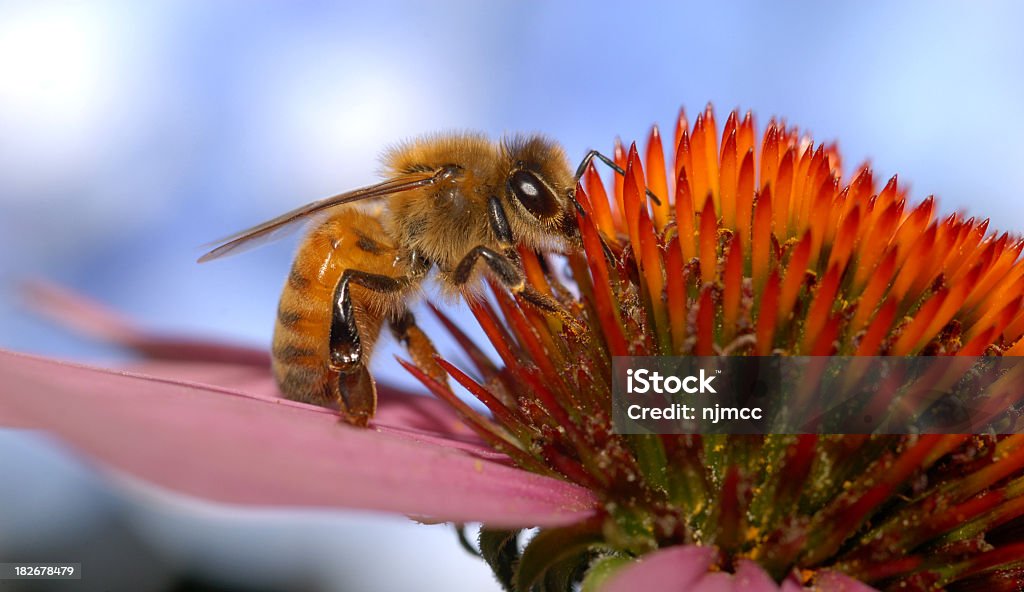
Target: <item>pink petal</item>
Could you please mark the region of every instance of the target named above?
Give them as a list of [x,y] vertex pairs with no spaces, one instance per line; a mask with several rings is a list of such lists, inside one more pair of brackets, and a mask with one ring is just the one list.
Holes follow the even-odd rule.
[[[36,281],[26,284],[27,300],[38,313],[62,326],[91,338],[128,348],[145,357],[143,362],[132,365],[131,369],[141,374],[203,384],[216,385],[251,394],[278,399],[281,395],[269,372],[270,358],[265,350],[240,345],[154,334],[141,328],[121,315],[94,301],[57,285],[42,281]],[[379,384],[379,408],[375,423],[416,439],[428,441],[438,437],[475,446],[480,454],[496,459],[504,456],[493,454],[448,405],[432,397],[410,394]]]
[[677,592],[681,590],[687,590],[707,574],[715,559],[716,552],[713,548],[693,546],[675,546],[645,555],[610,577],[602,588],[602,592],[632,592],[638,590],[649,592]]
[[746,592],[749,590],[753,592],[777,592],[778,588],[774,584],[769,588],[745,588],[737,587],[732,574],[717,572],[705,574],[694,583],[686,588],[687,592],[731,592],[735,590],[738,592]]
[[[630,592],[638,589],[647,592],[731,592],[800,592],[806,589],[792,578],[786,578],[780,588],[766,572],[752,560],[740,559],[735,574],[713,571],[717,553],[713,547],[688,546],[674,546],[645,555],[611,576],[602,588],[600,592]],[[823,571],[818,575],[813,590],[824,592],[876,592],[873,588],[836,572]]]
[[267,368],[269,364],[269,353],[261,349],[207,340],[151,334],[134,323],[99,303],[59,286],[45,281],[32,281],[25,286],[27,303],[39,314],[66,328],[91,338],[128,348],[152,359],[207,362],[221,362]]
[[328,410],[258,394],[250,395],[220,388],[89,368],[0,350],[0,425],[46,429],[107,465],[173,490],[220,501],[246,504],[364,508],[412,514],[436,521],[482,521],[497,527],[546,526],[564,525],[585,519],[593,513],[596,501],[590,492],[576,486],[476,457],[437,442],[413,442],[385,431],[360,430],[343,424]]
[[[417,441],[432,442],[469,451],[479,456],[500,462],[507,462],[507,457],[486,446],[480,438],[466,426],[449,406],[433,397],[413,394],[378,384],[378,412],[373,422],[378,429]],[[148,360],[131,366],[131,371],[147,376],[197,384],[219,386],[239,394],[277,403],[285,402],[267,368],[234,364],[156,360]],[[287,404],[304,405],[287,401]]]

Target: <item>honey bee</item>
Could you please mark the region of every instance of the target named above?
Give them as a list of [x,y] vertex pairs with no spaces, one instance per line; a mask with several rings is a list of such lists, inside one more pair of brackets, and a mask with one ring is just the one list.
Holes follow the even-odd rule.
[[[204,262],[250,248],[304,222],[315,219],[300,246],[281,295],[272,343],[272,370],[280,390],[290,399],[340,408],[342,417],[350,423],[365,427],[376,410],[376,386],[366,366],[385,321],[396,338],[405,345],[415,363],[443,382],[444,373],[434,360],[434,347],[416,324],[408,306],[430,270],[436,268],[440,286],[449,295],[471,295],[485,273],[533,305],[550,312],[565,312],[557,301],[528,287],[516,247],[538,250],[563,250],[580,244],[576,219],[575,184],[595,156],[622,175],[622,170],[598,151],[590,151],[574,174],[560,145],[540,135],[507,137],[496,143],[479,134],[466,133],[425,137],[400,145],[384,154],[385,181],[311,203],[230,237],[198,260]],[[364,200],[378,201],[372,209],[351,205]]]

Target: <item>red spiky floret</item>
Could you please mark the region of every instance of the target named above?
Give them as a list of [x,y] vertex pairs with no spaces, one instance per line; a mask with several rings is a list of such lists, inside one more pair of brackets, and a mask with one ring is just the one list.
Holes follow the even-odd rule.
[[720,137],[710,105],[692,123],[681,111],[667,164],[659,130],[653,127],[645,150],[616,143],[613,160],[625,171],[606,188],[592,165],[576,190],[581,247],[565,254],[572,279],[562,278],[524,252],[530,285],[558,299],[580,327],[546,316],[494,289],[494,305],[475,304],[472,309],[501,358],[502,367],[491,366],[462,334],[455,335],[477,366],[477,378],[442,361],[443,368],[491,410],[485,417],[460,404],[446,386],[413,369],[430,389],[456,406],[478,433],[526,469],[557,476],[593,490],[602,502],[602,515],[577,551],[582,566],[597,556],[630,557],[680,543],[716,546],[721,569],[752,558],[778,579],[796,575],[809,582],[821,568],[833,568],[883,589],[1010,589],[1024,568],[1024,436],[946,435],[901,436],[781,435],[754,436],[618,435],[611,430],[611,357],[627,355],[1024,355],[1024,243],[1012,236],[988,234],[988,223],[954,216],[937,219],[933,198],[912,205],[894,176],[880,190],[866,165],[844,178],[836,145],[822,145],[773,119],[758,139],[752,114],[730,113]]

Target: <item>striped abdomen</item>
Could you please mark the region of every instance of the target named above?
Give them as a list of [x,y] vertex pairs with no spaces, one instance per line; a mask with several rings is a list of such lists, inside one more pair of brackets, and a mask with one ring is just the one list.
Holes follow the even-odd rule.
[[[396,250],[379,219],[357,209],[343,209],[318,225],[303,239],[281,295],[272,346],[273,372],[281,391],[290,399],[323,405],[334,405],[339,401],[338,373],[329,367],[329,341],[335,288],[343,272],[351,268],[399,278],[406,275],[405,266],[399,264]],[[402,306],[403,294],[383,295],[371,292],[359,285],[350,285],[351,295],[362,348],[361,365],[366,366],[383,322]]]

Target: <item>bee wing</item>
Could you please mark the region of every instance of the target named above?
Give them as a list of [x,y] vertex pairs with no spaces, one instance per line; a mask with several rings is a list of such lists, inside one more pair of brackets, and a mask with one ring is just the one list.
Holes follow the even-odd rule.
[[407,191],[432,184],[453,174],[452,170],[446,167],[433,174],[424,174],[405,176],[400,179],[393,179],[319,200],[300,207],[253,227],[218,241],[219,245],[198,259],[201,263],[241,252],[282,237],[295,229],[312,216],[330,208],[357,201],[381,197],[391,194]]

